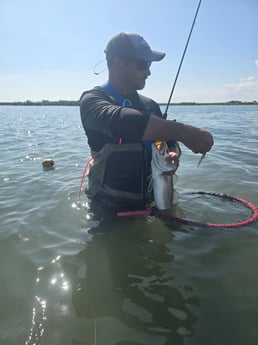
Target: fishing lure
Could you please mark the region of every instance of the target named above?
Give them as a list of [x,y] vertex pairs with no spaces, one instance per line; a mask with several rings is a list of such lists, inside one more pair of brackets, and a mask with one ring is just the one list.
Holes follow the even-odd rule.
[[203,153],[201,157],[198,162],[197,167],[199,167],[206,155],[206,153]]

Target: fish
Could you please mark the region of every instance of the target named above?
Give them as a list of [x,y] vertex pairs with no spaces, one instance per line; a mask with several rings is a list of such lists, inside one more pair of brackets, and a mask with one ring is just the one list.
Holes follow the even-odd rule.
[[151,162],[152,180],[151,182],[155,201],[156,205],[159,210],[166,210],[172,208],[173,194],[173,178],[172,174],[165,174],[168,172],[175,171],[177,167],[174,163],[166,160],[168,156],[169,151],[166,142],[162,141],[158,141],[152,144],[152,158]]

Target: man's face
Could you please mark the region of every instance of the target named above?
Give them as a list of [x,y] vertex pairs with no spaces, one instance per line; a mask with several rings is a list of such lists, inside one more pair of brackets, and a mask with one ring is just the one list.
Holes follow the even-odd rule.
[[151,63],[144,61],[140,60],[124,59],[123,67],[121,71],[121,78],[123,78],[123,82],[133,91],[138,90],[140,90],[144,88],[146,79],[151,75],[150,68]]

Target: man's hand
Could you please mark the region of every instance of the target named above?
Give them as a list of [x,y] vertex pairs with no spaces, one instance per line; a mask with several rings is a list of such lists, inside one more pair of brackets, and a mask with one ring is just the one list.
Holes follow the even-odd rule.
[[210,151],[213,145],[213,138],[211,134],[206,130],[201,128],[198,128],[187,125],[185,125],[185,133],[183,136],[182,140],[183,144],[195,153],[199,153],[204,154],[209,151]]
[[170,171],[167,171],[163,173],[166,175],[171,175],[175,174],[176,171],[179,165],[179,157],[178,153],[170,151],[167,155],[166,160],[166,161],[175,165],[175,168]]

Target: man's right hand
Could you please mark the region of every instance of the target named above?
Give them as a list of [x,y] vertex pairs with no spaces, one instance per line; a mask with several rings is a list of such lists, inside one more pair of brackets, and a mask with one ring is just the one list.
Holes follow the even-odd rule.
[[184,125],[185,128],[183,132],[184,132],[181,140],[183,144],[195,153],[199,153],[204,154],[209,151],[210,151],[214,143],[213,140],[211,133],[206,130],[202,128],[197,128],[192,126],[186,125]]

